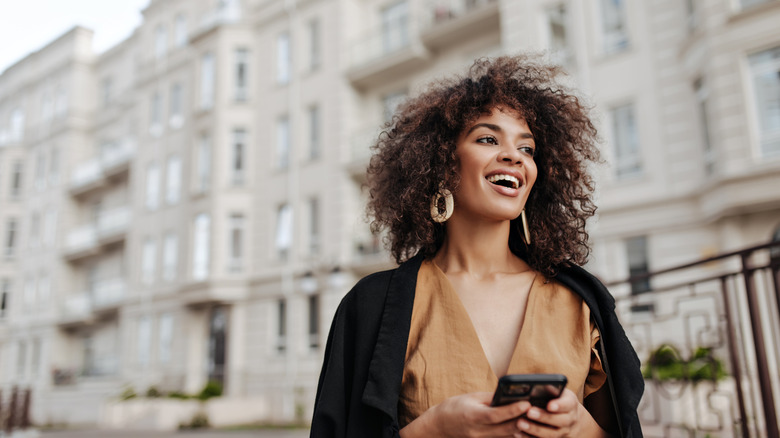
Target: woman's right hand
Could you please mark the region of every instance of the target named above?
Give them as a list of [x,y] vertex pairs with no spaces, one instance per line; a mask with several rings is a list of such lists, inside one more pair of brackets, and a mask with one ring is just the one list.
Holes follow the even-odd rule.
[[402,438],[428,437],[512,437],[520,435],[516,419],[527,412],[531,406],[526,400],[498,407],[491,407],[490,404],[493,394],[488,392],[477,392],[451,397],[432,407],[406,426],[400,432]]

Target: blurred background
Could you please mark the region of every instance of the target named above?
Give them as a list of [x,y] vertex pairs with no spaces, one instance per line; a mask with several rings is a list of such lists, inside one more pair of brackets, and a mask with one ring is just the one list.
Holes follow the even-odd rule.
[[97,5],[57,1],[15,18],[14,6],[3,5],[4,45],[0,87],[0,420],[9,425],[26,402],[33,425],[172,430],[182,425],[305,424],[309,420],[330,321],[341,298],[362,275],[395,266],[365,220],[363,183],[371,144],[399,103],[439,76],[463,72],[476,57],[542,50],[569,73],[563,81],[594,107],[593,116],[603,138],[603,164],[596,167],[598,215],[589,226],[593,250],[588,268],[612,288],[621,318],[643,361],[648,389],[639,412],[648,436],[778,436],[778,276],[780,211],[780,0],[118,0]]

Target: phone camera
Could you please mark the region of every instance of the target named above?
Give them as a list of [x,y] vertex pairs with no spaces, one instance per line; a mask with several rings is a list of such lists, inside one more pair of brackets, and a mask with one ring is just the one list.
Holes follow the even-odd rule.
[[512,395],[519,396],[528,394],[531,388],[531,385],[527,384],[514,384],[509,387],[508,395]]

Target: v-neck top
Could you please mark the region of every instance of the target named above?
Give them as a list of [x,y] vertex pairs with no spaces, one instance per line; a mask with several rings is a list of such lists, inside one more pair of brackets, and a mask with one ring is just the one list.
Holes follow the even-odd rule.
[[[498,380],[485,354],[475,329],[466,310],[448,278],[431,260],[424,260],[418,274],[398,408],[400,427],[405,426],[427,410],[452,396],[479,391],[494,392]],[[566,375],[568,381],[567,387],[577,395],[580,401],[600,388],[606,379],[596,347],[600,335],[590,316],[590,310],[580,297],[558,282],[537,275],[530,288],[525,315],[509,365],[507,374],[555,373]]]

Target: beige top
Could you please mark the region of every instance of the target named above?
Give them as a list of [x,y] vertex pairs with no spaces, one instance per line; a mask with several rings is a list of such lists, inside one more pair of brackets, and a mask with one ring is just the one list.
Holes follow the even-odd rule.
[[[454,395],[480,391],[494,392],[498,380],[487,359],[469,316],[448,278],[431,260],[422,262],[418,275],[399,404],[399,421],[402,428],[431,407]],[[577,395],[580,401],[600,388],[606,379],[595,345],[600,335],[591,319],[589,309],[580,297],[556,281],[545,281],[543,276],[537,275],[532,284],[528,297],[526,313],[508,369],[508,374],[559,373],[568,377],[567,387]]]

